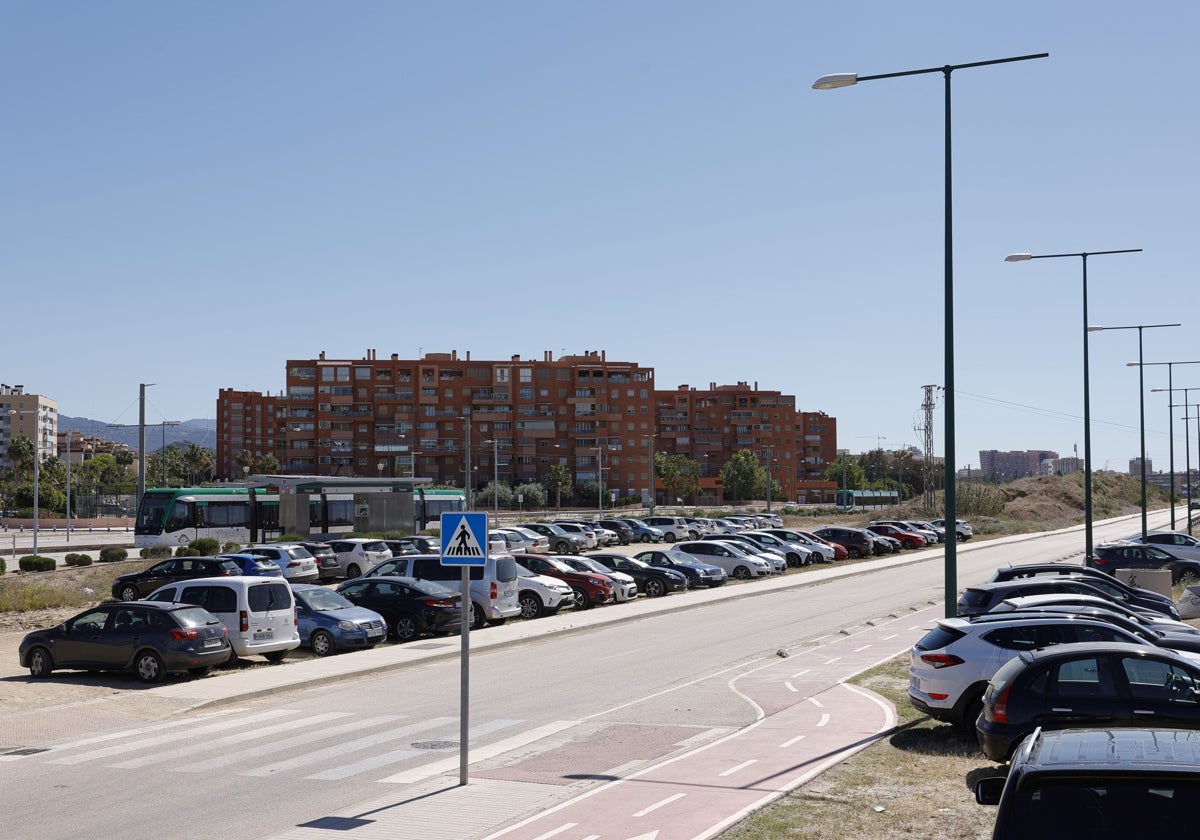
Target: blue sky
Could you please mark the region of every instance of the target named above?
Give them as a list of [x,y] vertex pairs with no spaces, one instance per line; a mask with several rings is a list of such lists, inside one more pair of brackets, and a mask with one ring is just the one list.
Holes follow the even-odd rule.
[[[138,382],[153,382],[146,420],[212,418],[219,387],[279,392],[286,359],[457,351],[482,359],[605,350],[610,358],[655,365],[658,388],[748,381],[796,395],[798,406],[838,417],[841,445],[853,450],[918,444],[922,385],[943,383],[943,81],[940,72],[818,93],[810,84],[826,72],[885,73],[1049,52],[1050,58],[953,73],[957,463],[978,464],[978,449],[1082,449],[1082,271],[1078,258],[1005,264],[1004,255],[1144,248],[1144,252],[1089,260],[1089,321],[1106,326],[1182,322],[1184,327],[1145,331],[1145,361],[1200,360],[1193,338],[1197,117],[1193,58],[1200,7],[1185,3],[636,2],[247,3],[9,2],[0,7],[0,87],[5,115],[0,241],[6,278],[2,381],[57,398],[62,414],[136,423]],[[1093,333],[1090,337],[1094,466],[1123,469],[1139,449],[1137,331]],[[1169,445],[1165,366],[1146,369],[1147,455],[1166,470]],[[1200,365],[1174,367],[1174,383],[1200,404]],[[943,410],[934,415],[937,454],[943,454]],[[1183,466],[1183,422],[1175,421],[1177,466]]]

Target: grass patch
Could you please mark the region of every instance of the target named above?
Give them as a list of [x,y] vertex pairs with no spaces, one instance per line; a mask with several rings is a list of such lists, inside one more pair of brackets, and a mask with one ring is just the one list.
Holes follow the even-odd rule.
[[85,607],[109,598],[113,579],[119,575],[140,570],[150,565],[149,560],[112,566],[79,567],[34,575],[21,575],[0,577],[0,612],[20,612],[67,607]]

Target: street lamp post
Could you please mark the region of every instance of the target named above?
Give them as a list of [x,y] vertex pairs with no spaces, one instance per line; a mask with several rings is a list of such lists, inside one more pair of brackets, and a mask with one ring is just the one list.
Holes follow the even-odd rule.
[[1181,327],[1181,323],[1167,324],[1135,325],[1110,327],[1106,326],[1089,326],[1088,331],[1095,331],[1136,329],[1138,333],[1138,342],[1139,360],[1136,364],[1139,371],[1140,449],[1141,507],[1142,540],[1145,542],[1148,530],[1147,517],[1147,484],[1146,471],[1144,389],[1143,338],[1143,330],[1149,328]]
[[[955,414],[953,336],[953,261],[951,76],[954,70],[1015,62],[1048,57],[1048,52],[1008,58],[859,77],[856,73],[841,73],[819,77],[813,85],[813,89],[824,90],[851,86],[863,81],[941,72],[944,77],[944,322],[945,452],[945,519],[954,523],[957,519],[955,485]],[[955,615],[957,598],[956,549],[956,529],[948,529],[944,555],[945,565],[945,609],[947,617]]]
[[[1191,510],[1191,503],[1193,495],[1193,488],[1191,479],[1192,471],[1190,460],[1190,420],[1193,419],[1189,413],[1189,408],[1194,407],[1200,409],[1200,405],[1189,404],[1188,392],[1192,390],[1200,390],[1200,386],[1192,388],[1178,388],[1173,390],[1183,392],[1184,400],[1182,404],[1171,404],[1171,409],[1173,410],[1181,407],[1185,409],[1184,421],[1185,457],[1185,467],[1187,479],[1187,494],[1188,504],[1187,511],[1188,533],[1192,535],[1193,529]],[[1200,413],[1195,417],[1197,424],[1198,458],[1200,460]]]
[[656,468],[654,442],[655,438],[653,430],[650,434],[643,435],[649,442],[649,515],[654,516],[656,500]]
[[139,431],[138,442],[138,477],[136,506],[140,508],[141,500],[144,495],[146,487],[146,451],[145,428],[145,411],[146,389],[158,383],[140,383],[139,388],[139,422],[138,427]]
[[[1173,433],[1174,407],[1170,404],[1173,400],[1173,365],[1178,364],[1200,364],[1200,360],[1196,361],[1181,361],[1144,363],[1145,366],[1157,366],[1166,365],[1168,369],[1168,385],[1167,389],[1157,388],[1152,388],[1151,393],[1167,392],[1169,407],[1169,446],[1170,480],[1171,524],[1172,531],[1176,528],[1176,481],[1174,461],[1174,437]],[[1187,438],[1187,432],[1185,428],[1185,442]],[[1128,363],[1132,366],[1135,363]]]
[[497,524],[499,521],[498,494],[498,451],[499,441],[497,437],[491,440],[483,440],[484,444],[493,443],[493,460],[494,472],[493,489],[494,514]]
[[1018,262],[1036,259],[1070,257],[1078,257],[1082,258],[1083,324],[1084,448],[1085,549],[1084,563],[1089,566],[1093,566],[1093,511],[1092,488],[1090,410],[1089,345],[1087,262],[1089,256],[1142,252],[1141,248],[1057,254],[1042,254],[1014,253],[1004,258],[1008,262]]

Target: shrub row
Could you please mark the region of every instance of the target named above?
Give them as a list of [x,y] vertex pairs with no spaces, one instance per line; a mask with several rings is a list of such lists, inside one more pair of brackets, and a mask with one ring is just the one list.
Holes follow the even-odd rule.
[[67,566],[88,566],[92,565],[93,561],[92,557],[85,553],[69,553],[65,555],[64,561]]
[[139,551],[139,556],[144,559],[162,559],[169,558],[172,554],[171,546],[163,545],[156,545],[143,548]]
[[115,546],[110,546],[102,549],[99,554],[99,562],[104,563],[119,562],[125,560],[129,554],[124,548]]
[[19,567],[21,571],[32,572],[46,571],[55,569],[57,565],[56,561],[52,558],[39,555],[27,555],[19,558]]

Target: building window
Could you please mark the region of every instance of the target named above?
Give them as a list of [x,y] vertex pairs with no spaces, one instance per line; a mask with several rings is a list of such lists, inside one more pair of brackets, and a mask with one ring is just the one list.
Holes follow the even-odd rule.
[[497,383],[508,383],[510,380],[510,369],[503,367],[494,368],[494,381]]

